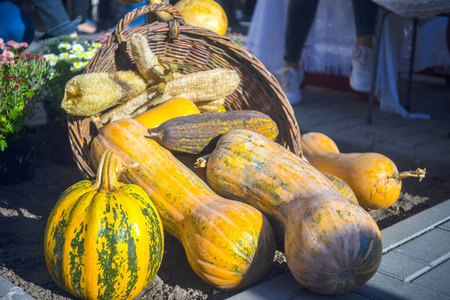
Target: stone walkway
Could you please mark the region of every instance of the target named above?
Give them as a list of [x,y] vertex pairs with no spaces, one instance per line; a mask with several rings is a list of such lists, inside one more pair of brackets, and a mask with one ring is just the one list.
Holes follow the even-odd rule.
[[[449,271],[450,267],[450,199],[442,203],[381,231],[383,242],[383,256],[381,264],[375,276],[363,286],[344,295],[331,297],[335,299],[349,300],[380,299],[390,299],[426,300],[450,299]],[[301,286],[289,272],[278,277],[256,286],[232,297],[228,300],[258,300],[262,299],[309,300],[330,299],[330,297],[314,294]]]

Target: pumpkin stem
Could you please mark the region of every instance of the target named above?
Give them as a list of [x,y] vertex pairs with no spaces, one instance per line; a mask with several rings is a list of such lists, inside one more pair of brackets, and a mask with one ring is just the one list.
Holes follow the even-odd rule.
[[395,173],[394,176],[397,180],[401,180],[405,178],[412,177],[418,177],[419,179],[419,183],[425,176],[426,172],[426,168],[422,169],[418,168],[414,171],[406,171],[399,173]]
[[118,155],[114,149],[107,149],[102,155],[99,166],[97,172],[97,176],[96,181],[92,187],[98,190],[104,190],[107,192],[113,191],[119,188],[123,184],[118,181],[118,175],[127,169],[126,167],[122,167],[122,164]]
[[158,132],[149,132],[149,137],[157,137],[159,135]]
[[207,164],[210,154],[207,154],[203,156],[198,158],[194,164],[194,168],[205,168]]

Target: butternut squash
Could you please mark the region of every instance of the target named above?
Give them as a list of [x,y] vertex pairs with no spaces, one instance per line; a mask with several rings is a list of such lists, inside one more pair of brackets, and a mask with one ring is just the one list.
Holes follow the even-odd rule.
[[201,113],[197,107],[193,102],[186,98],[178,97],[168,100],[141,114],[133,118],[138,121],[150,129],[154,128],[158,126],[164,122],[170,119],[177,117]]
[[257,133],[246,130],[232,130],[221,137],[216,147],[207,160],[206,168],[208,184],[220,195],[247,203],[257,208],[265,214],[271,223],[276,235],[284,239],[284,247],[288,267],[297,281],[305,287],[317,293],[334,295],[345,293],[364,284],[376,273],[382,258],[382,246],[381,235],[377,225],[367,211],[341,195],[329,180],[319,171],[302,159],[277,143]]
[[419,169],[415,171],[403,172],[399,173],[397,167],[393,161],[386,156],[378,153],[369,152],[367,153],[341,153],[334,141],[323,133],[315,132],[309,132],[302,135],[302,147],[304,155],[311,164],[320,171],[329,173],[339,177],[345,181],[352,189],[356,196],[360,205],[367,210],[373,210],[386,208],[391,206],[398,200],[402,186],[402,179],[409,177],[419,177],[421,181],[425,175],[425,170]]
[[114,148],[125,165],[139,164],[136,168],[129,169],[120,176],[122,181],[139,185],[147,192],[158,211],[166,231],[176,237],[184,246],[189,263],[195,273],[213,287],[230,290],[243,288],[261,279],[267,272],[272,263],[275,250],[275,238],[270,224],[261,212],[249,205],[220,197],[191,171],[154,140],[147,138],[147,128],[134,119],[124,119],[109,124],[101,128],[91,145],[91,160],[94,166],[98,165],[101,154],[109,148]]

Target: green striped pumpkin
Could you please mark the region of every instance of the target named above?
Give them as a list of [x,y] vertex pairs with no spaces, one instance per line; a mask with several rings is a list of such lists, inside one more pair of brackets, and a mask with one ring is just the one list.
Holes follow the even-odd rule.
[[153,279],[159,269],[163,254],[163,229],[160,217],[145,191],[137,185],[119,183],[117,179],[121,167],[119,158],[115,150],[108,150],[103,154],[95,183],[84,179],[70,187],[63,193],[53,209],[48,219],[45,234],[44,246],[47,267],[52,277],[61,288],[81,299],[133,299]]

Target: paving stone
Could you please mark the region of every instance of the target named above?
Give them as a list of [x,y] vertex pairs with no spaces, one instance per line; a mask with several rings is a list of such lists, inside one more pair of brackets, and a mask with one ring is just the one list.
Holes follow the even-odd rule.
[[[322,295],[314,293],[303,287],[296,281],[292,274],[288,272],[275,278],[258,285],[229,298],[227,300],[254,300],[271,299],[308,300],[330,300],[329,296]],[[362,292],[352,291],[343,295],[335,296],[332,297],[333,300],[367,300],[371,299]]]
[[446,215],[450,215],[450,200],[447,200],[435,206],[433,206],[430,210],[434,212],[443,212],[448,214]]
[[436,228],[398,247],[394,251],[402,253],[418,260],[421,260],[430,263],[440,257],[445,255],[450,252],[450,234],[448,231]]
[[440,208],[434,208],[424,211],[383,230],[382,232],[383,244],[383,249],[388,249],[397,243],[405,239],[410,238],[416,233],[426,229],[431,226],[433,226],[449,217],[449,213],[448,211],[450,204],[450,200],[448,200],[441,204]]
[[439,226],[438,227],[438,228],[446,230],[449,230],[450,232],[450,221],[448,221],[444,223]]
[[402,281],[394,279],[390,277],[377,272],[366,284],[356,290],[355,292],[360,292],[372,298],[370,299],[387,300],[450,300],[447,296],[432,290],[424,288],[421,286],[413,284],[407,284]]
[[410,257],[403,255],[394,251],[383,255],[381,264],[378,271],[396,278],[399,280],[403,280],[410,275],[418,271],[428,265],[421,262],[416,261]]
[[272,299],[290,299],[295,296],[299,296],[306,293],[310,293],[307,289],[301,286],[289,272],[249,289],[227,299],[230,300],[249,300]]
[[[370,300],[370,298],[366,296],[355,293],[357,292],[352,291],[343,295],[333,295],[332,298],[334,300]],[[327,296],[315,294],[310,292],[310,293],[303,294],[298,296],[294,296],[293,298],[289,298],[289,300],[326,300],[330,299],[330,296]]]
[[450,300],[450,292],[449,275],[448,271],[450,270],[450,260],[447,261],[438,266],[439,271],[431,271],[424,274],[413,281],[414,284],[424,287],[432,289],[439,292],[444,296],[448,297]]
[[4,278],[4,277],[0,276],[0,299],[9,300],[34,300],[34,298],[27,294],[20,288],[16,286]]

